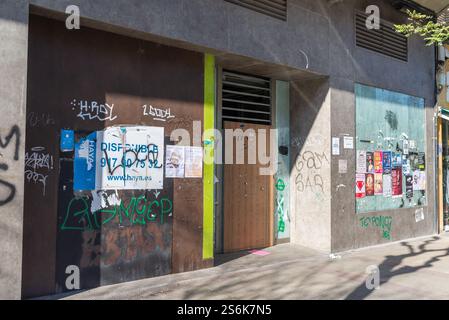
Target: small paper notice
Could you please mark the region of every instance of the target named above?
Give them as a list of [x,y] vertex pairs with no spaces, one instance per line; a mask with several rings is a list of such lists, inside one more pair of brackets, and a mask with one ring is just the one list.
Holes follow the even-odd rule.
[[202,176],[203,153],[203,148],[201,147],[185,147],[185,177],[188,178],[201,178]]

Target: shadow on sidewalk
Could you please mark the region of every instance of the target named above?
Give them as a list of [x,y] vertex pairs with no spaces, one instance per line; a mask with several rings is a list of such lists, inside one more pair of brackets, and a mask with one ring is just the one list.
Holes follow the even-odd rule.
[[[418,271],[418,270],[432,267],[434,263],[440,260],[440,259],[449,255],[449,248],[443,249],[427,249],[428,245],[440,239],[441,238],[435,236],[431,239],[425,241],[419,246],[417,251],[409,242],[401,242],[401,245],[408,249],[408,253],[400,255],[390,255],[386,256],[383,262],[378,266],[380,273],[380,286],[390,281],[393,277]],[[443,252],[429,258],[425,263],[419,266],[404,266],[396,270],[393,270],[402,263],[404,259],[429,253],[432,252]],[[367,289],[365,282],[361,284],[344,299],[349,300],[362,300],[368,297],[368,296],[375,291]]]

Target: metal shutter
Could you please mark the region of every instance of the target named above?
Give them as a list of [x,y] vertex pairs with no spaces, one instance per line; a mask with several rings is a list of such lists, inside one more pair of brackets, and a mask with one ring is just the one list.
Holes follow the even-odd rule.
[[275,18],[280,19],[285,21],[287,18],[287,0],[225,0],[225,1],[242,6],[243,7],[262,13]]
[[379,30],[373,29],[369,30],[366,26],[367,14],[360,12],[356,12],[355,17],[356,41],[356,45],[385,55],[405,61],[408,61],[408,44],[407,37],[395,32],[393,24],[381,20]]
[[271,124],[271,83],[269,79],[230,72],[228,71],[223,71],[222,84],[222,117],[223,121],[229,121],[262,124]]

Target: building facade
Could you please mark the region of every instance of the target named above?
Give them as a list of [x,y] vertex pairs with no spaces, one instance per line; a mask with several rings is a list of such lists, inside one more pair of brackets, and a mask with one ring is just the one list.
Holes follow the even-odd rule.
[[[1,179],[0,214],[2,218],[0,276],[0,298],[29,298],[69,291],[67,279],[74,267],[80,270],[80,289],[214,266],[215,255],[289,242],[331,253],[437,233],[441,228],[436,198],[435,135],[435,47],[426,47],[420,38],[405,39],[392,31],[392,24],[406,22],[406,15],[389,1],[375,1],[380,13],[380,29],[368,30],[366,8],[373,4],[364,0],[325,1],[293,0],[266,1],[258,6],[246,1],[203,0],[141,1],[88,1],[8,0],[0,2],[0,100],[4,116],[0,117]],[[257,147],[267,161],[237,163],[232,155],[227,162],[225,149],[236,136],[226,136],[227,129],[268,133]],[[80,29],[66,28],[66,8],[76,4],[82,17]],[[274,164],[276,171],[260,175],[261,170]],[[245,150],[250,148],[251,135],[242,141]]]

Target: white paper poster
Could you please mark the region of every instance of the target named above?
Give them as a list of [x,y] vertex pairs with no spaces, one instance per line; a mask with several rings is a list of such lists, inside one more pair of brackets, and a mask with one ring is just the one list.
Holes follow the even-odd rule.
[[202,176],[203,153],[203,148],[201,147],[185,147],[185,177],[188,178],[201,178]]
[[339,159],[339,163],[338,161],[339,167],[339,172],[340,174],[344,174],[347,173],[347,160]]
[[332,155],[340,155],[340,138],[338,137],[332,137]]
[[343,139],[344,145],[344,149],[353,149],[354,147],[354,141],[353,137],[349,136],[345,136]]
[[358,151],[357,156],[357,167],[356,169],[357,173],[363,173],[367,172],[366,159],[366,151]]
[[163,183],[164,140],[164,127],[130,126],[132,127],[113,127],[97,132],[97,151],[96,190],[139,189],[163,189]]
[[390,174],[385,174],[387,175],[383,175],[383,196],[388,197],[390,197],[392,194],[392,179]]
[[424,191],[426,188],[426,175],[425,171],[415,170],[413,173],[413,190],[416,191]]
[[167,178],[184,178],[185,162],[185,153],[184,146],[179,146],[167,145],[166,150],[166,155],[165,174]]

